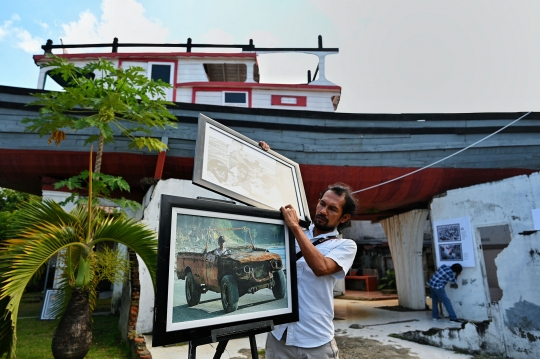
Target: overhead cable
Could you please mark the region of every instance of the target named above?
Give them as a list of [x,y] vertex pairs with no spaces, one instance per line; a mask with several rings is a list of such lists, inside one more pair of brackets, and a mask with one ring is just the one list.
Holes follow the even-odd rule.
[[401,179],[416,173],[433,166],[450,158],[474,146],[491,137],[500,132],[519,121],[529,115],[533,111],[530,111],[505,126],[485,137],[462,149],[450,155],[428,165],[403,175],[387,181],[362,189],[352,192],[354,194],[376,188]]

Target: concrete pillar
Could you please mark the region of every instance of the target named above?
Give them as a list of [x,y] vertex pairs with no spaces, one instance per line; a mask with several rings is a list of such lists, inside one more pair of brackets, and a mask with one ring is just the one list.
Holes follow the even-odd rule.
[[255,64],[250,62],[246,62],[246,83],[254,83],[254,68]]
[[422,248],[425,222],[429,212],[428,210],[414,210],[409,212],[388,218],[381,221],[387,237],[394,265],[396,277],[396,282],[399,299],[399,305],[413,309],[425,309],[425,286],[422,267]]

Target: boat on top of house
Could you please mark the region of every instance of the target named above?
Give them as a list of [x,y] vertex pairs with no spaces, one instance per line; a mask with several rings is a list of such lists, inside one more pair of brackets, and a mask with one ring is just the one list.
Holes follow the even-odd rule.
[[[144,68],[148,77],[172,84],[166,98],[176,104],[169,109],[178,119],[178,129],[154,130],[153,137],[166,139],[169,149],[160,161],[158,153],[130,149],[119,133],[115,143],[105,146],[102,169],[104,173],[123,176],[131,186],[129,198],[141,201],[147,188],[140,181],[144,179],[192,178],[198,117],[201,113],[256,141],[265,140],[275,151],[299,164],[310,209],[312,214],[320,191],[332,182],[345,182],[355,190],[364,190],[356,194],[360,204],[356,219],[377,220],[417,208],[426,208],[431,198],[448,190],[540,171],[540,113],[532,113],[484,141],[475,143],[523,116],[526,113],[433,113],[381,114],[336,112],[341,94],[341,87],[329,81],[325,69],[325,57],[340,53],[338,48],[324,48],[321,37],[315,48],[257,48],[252,41],[246,45],[193,44],[190,39],[184,44],[121,44],[116,38],[112,44],[54,45],[50,40],[43,47],[45,55],[34,55],[35,62],[40,68],[37,89],[0,86],[0,186],[37,194],[44,189],[52,189],[56,180],[68,178],[86,169],[88,146],[82,145],[92,130],[71,132],[58,148],[50,145],[35,133],[26,132],[21,119],[38,115],[39,108],[26,105],[34,100],[31,94],[42,91],[50,77],[46,54],[64,49],[70,52],[56,54],[79,66],[98,58],[107,59],[119,67],[138,66]],[[258,58],[267,53],[303,52],[318,57],[318,65],[312,75],[308,72],[305,84],[260,83]],[[88,48],[112,48],[111,52],[72,52]],[[153,47],[172,48],[171,52],[147,51]],[[223,52],[197,52],[199,48]],[[473,144],[470,148],[453,156],[449,156]]]

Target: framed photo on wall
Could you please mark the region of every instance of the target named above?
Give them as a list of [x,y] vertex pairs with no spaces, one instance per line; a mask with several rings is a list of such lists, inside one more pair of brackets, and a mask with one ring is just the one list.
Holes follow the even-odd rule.
[[310,220],[309,212],[299,166],[298,164],[271,150],[267,151],[262,150],[256,142],[200,113],[199,118],[193,179],[193,183],[246,204],[260,208],[277,209],[287,204],[293,205],[301,219]]
[[437,267],[445,264],[449,266],[455,263],[459,263],[464,267],[475,267],[475,260],[473,239],[469,217],[462,217],[436,221],[433,222],[433,228],[435,247],[435,251],[437,262]]
[[210,337],[213,330],[257,323],[270,320],[276,325],[298,320],[298,312],[294,237],[281,218],[280,211],[242,206],[207,200],[162,195],[160,217],[158,247],[157,286],[153,332],[153,345],[160,346]]

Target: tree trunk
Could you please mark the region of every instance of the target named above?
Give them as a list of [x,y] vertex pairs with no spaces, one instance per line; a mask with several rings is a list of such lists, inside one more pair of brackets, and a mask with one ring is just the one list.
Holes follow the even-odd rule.
[[89,292],[85,291],[75,290],[72,294],[71,298],[55,332],[52,342],[52,351],[55,359],[83,359],[89,350],[92,342],[92,329],[91,316],[89,302]]
[[100,133],[98,145],[98,150],[97,152],[95,165],[94,169],[94,173],[100,173],[101,169],[102,158],[104,143],[104,138],[103,134]]

